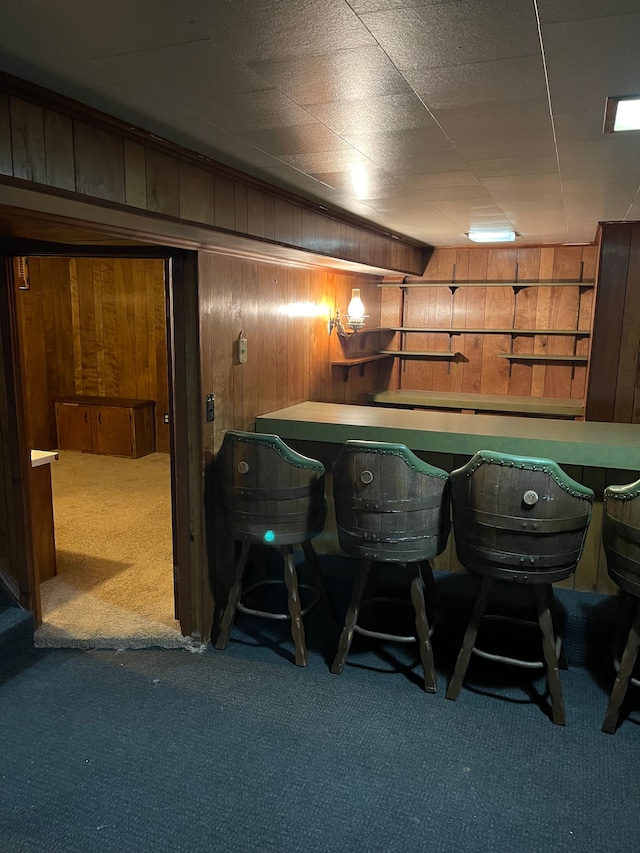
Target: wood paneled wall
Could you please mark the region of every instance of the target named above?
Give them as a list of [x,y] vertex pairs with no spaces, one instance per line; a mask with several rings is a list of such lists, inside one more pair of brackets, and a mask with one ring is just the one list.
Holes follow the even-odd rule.
[[420,275],[432,249],[400,235],[393,235],[364,221],[326,209],[146,133],[81,104],[0,72],[0,174],[117,205],[147,211],[159,215],[333,257]]
[[164,422],[164,413],[169,411],[164,272],[163,260],[152,259],[86,258],[29,258],[28,263],[30,288],[16,292],[19,337],[21,350],[28,436],[31,448],[49,449],[57,447],[54,404],[55,397],[74,395],[110,396],[156,400],[156,449],[164,453],[169,451],[169,428]]
[[[226,428],[252,429],[255,416],[306,400],[364,402],[367,393],[381,382],[376,362],[366,366],[363,378],[356,367],[345,383],[342,370],[331,367],[331,361],[344,357],[335,331],[330,337],[327,326],[337,307],[344,312],[351,297],[351,287],[359,287],[372,326],[379,323],[381,290],[375,286],[379,279],[360,277],[323,270],[281,265],[203,252],[199,262],[201,375],[203,397],[215,393],[216,416],[214,424],[205,424],[205,442],[208,450],[216,452]],[[234,345],[242,330],[248,341],[248,358],[246,364],[238,364]]]
[[602,226],[599,281],[597,290],[591,362],[587,394],[586,412],[588,420],[634,423],[640,423],[640,223],[607,223]]
[[[586,363],[512,362],[497,356],[499,352],[530,353],[557,355],[589,355],[589,338],[551,335],[522,336],[470,333],[455,334],[409,334],[404,348],[425,351],[458,351],[463,355],[452,362],[433,360],[404,360],[401,370],[396,364],[389,387],[467,393],[478,393],[584,399],[587,370]],[[391,326],[485,329],[591,329],[593,290],[573,285],[558,288],[458,287],[453,293],[449,286],[406,288],[405,317],[401,317],[401,290],[384,288],[381,324]],[[596,246],[571,247],[436,249],[422,279],[448,282],[483,281],[594,280],[597,252]]]

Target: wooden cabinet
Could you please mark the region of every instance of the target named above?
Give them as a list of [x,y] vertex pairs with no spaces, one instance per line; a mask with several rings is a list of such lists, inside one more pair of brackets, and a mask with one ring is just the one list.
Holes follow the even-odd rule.
[[154,401],[119,398],[77,396],[61,398],[55,401],[58,448],[63,449],[136,458],[152,453],[155,449],[154,422]]

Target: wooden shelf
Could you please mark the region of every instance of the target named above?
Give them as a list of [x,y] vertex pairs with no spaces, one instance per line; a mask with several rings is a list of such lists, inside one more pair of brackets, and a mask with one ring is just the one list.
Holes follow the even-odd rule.
[[544,354],[496,353],[498,357],[507,359],[511,361],[547,361],[575,363],[588,361],[588,356],[584,355],[566,355]]
[[514,336],[553,335],[587,337],[591,334],[589,330],[553,329],[530,329],[508,328],[464,328],[460,327],[452,328],[430,327],[392,327],[392,331],[406,333],[444,333],[452,335],[465,334],[508,334]]
[[404,350],[385,350],[381,351],[386,355],[396,357],[409,358],[440,359],[453,360],[462,354],[457,351],[426,351]]
[[344,381],[347,382],[349,371],[356,366],[360,367],[360,375],[364,375],[364,368],[367,363],[383,360],[387,360],[394,355],[380,352],[352,358],[334,361],[331,362],[331,367],[342,368],[344,372]]
[[538,287],[557,287],[578,286],[588,288],[594,287],[595,281],[591,279],[577,280],[532,281],[453,281],[423,280],[400,282],[382,282],[377,284],[378,287],[398,287],[402,288],[411,287],[447,287],[455,289],[461,287],[511,287],[515,288]]

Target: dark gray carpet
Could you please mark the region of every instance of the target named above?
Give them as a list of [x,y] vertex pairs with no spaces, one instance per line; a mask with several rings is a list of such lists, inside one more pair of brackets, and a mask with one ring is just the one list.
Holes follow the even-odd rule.
[[341,677],[327,670],[335,639],[319,610],[307,617],[310,664],[305,670],[293,666],[287,626],[240,617],[227,650],[196,655],[181,650],[108,651],[35,650],[21,667],[6,670],[0,684],[0,847],[4,853],[113,853],[180,851],[187,853],[298,853],[457,851],[525,853],[577,851],[638,852],[637,822],[640,799],[640,702],[636,691],[615,736],[600,733],[611,678],[578,666],[561,673],[567,711],[567,728],[553,726],[545,712],[544,680],[523,679],[511,669],[474,665],[473,679],[455,703],[444,698],[449,661],[436,643],[439,670],[438,694],[428,696],[421,689],[412,648],[359,642]]

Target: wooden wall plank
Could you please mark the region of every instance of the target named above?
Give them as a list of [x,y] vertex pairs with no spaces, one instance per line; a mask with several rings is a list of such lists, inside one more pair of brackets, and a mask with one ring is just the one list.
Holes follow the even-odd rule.
[[147,203],[146,160],[146,154],[144,146],[125,139],[124,144],[125,195],[126,204],[137,208],[146,209]]
[[76,191],[81,194],[125,204],[124,147],[123,140],[105,131],[79,121],[74,121],[74,143]]
[[151,149],[147,149],[145,158],[147,209],[154,212],[176,217],[180,216],[180,187],[178,161],[174,158]]
[[624,225],[607,226],[602,242],[598,284],[596,294],[591,354],[589,370],[589,383],[586,399],[586,420],[612,421],[615,415],[616,381],[623,327],[623,313],[626,295],[628,269],[631,246],[631,228]]
[[274,206],[274,238],[276,242],[294,245],[293,209],[291,204],[281,199],[275,199]]
[[[104,373],[100,386],[104,389],[101,393],[107,396],[125,396],[121,389],[120,363],[118,354],[119,338],[119,318],[118,314],[115,264],[122,265],[118,260],[110,261],[106,259],[98,259],[101,279],[100,293],[101,297],[102,330],[101,347],[103,355],[103,369]],[[132,264],[136,261],[124,261],[125,264]],[[139,308],[145,314],[147,308]],[[144,362],[148,361],[145,356]]]
[[247,188],[238,182],[234,182],[234,189],[235,231],[241,234],[246,234],[248,231],[248,195]]
[[624,301],[622,331],[619,361],[616,378],[616,391],[613,418],[617,422],[633,422],[637,412],[636,387],[640,383],[639,360],[640,300],[638,285],[640,281],[640,225],[634,225],[631,230],[625,299]]
[[48,110],[44,110],[44,131],[46,178],[48,185],[71,191],[76,190],[74,160],[73,125],[71,119],[58,113]]
[[234,184],[230,179],[216,175],[214,179],[214,183],[215,203],[214,207],[215,217],[215,226],[223,229],[232,230],[235,228],[235,193]]
[[215,200],[213,175],[208,170],[200,169],[185,162],[179,162],[179,212],[180,218],[200,223],[215,224]]
[[42,108],[23,100],[12,97],[10,101],[11,137],[13,156],[13,172],[15,177],[39,183],[47,183],[44,135],[44,121]]
[[243,306],[242,329],[248,342],[248,358],[246,363],[242,366],[243,382],[242,408],[244,428],[250,428],[255,417],[255,413],[260,407],[260,368],[259,355],[261,348],[261,310],[262,306],[258,286],[257,264],[254,260],[241,259],[240,270]]
[[13,175],[13,167],[9,99],[7,95],[0,93],[0,174],[9,175]]

